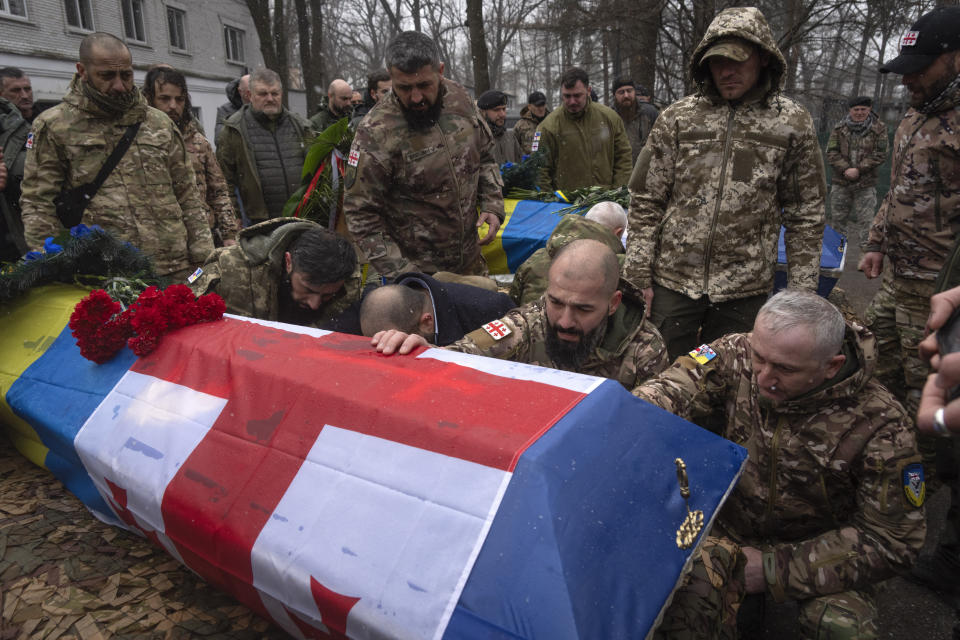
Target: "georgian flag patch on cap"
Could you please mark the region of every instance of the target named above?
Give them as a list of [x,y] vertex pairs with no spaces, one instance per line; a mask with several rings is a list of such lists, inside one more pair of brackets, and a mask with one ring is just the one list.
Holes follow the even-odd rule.
[[919,31],[908,31],[902,36],[900,46],[903,47],[912,46],[916,45],[919,35]]
[[709,345],[704,344],[691,351],[690,351],[688,355],[700,364],[705,364],[717,356],[716,355],[715,351],[711,349]]
[[482,326],[483,330],[487,332],[493,338],[498,341],[511,334],[511,330],[503,322],[496,320]]
[[539,147],[539,143],[541,136],[541,131],[535,131],[534,135],[531,148],[531,152],[537,151]]
[[351,150],[348,157],[348,165],[355,167],[358,165],[360,154],[358,150],[352,149]]

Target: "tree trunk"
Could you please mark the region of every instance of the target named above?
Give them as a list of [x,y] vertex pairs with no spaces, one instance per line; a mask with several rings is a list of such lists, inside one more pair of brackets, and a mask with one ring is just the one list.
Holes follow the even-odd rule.
[[266,67],[275,71],[280,76],[283,93],[283,102],[285,107],[288,103],[289,69],[287,55],[287,45],[286,32],[283,21],[283,0],[274,0],[274,14],[271,18],[267,0],[245,0],[256,28],[264,61]]
[[325,84],[324,77],[322,42],[322,0],[310,0],[310,10],[307,9],[307,0],[295,0],[295,8],[297,19],[299,53],[307,104],[307,116],[312,115],[319,110]]
[[473,67],[475,97],[479,97],[484,92],[490,89],[488,54],[484,28],[482,4],[481,0],[467,0],[466,6],[467,10],[467,22],[469,29],[470,45]]

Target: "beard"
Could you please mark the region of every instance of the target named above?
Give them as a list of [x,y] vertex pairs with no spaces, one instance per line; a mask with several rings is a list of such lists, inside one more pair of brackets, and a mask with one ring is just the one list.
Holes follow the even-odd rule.
[[916,109],[920,109],[940,96],[958,76],[945,74],[934,84],[924,91],[922,96],[914,98],[911,93],[910,105]]
[[573,343],[559,338],[559,328],[547,322],[545,347],[548,355],[561,368],[572,371],[578,371],[604,337],[607,323],[603,321],[594,329],[586,333],[576,329],[562,330],[566,334],[574,334],[579,336],[579,341]]
[[421,110],[415,110],[408,108],[398,101],[404,116],[411,130],[420,131],[426,130],[434,126],[439,119],[443,108],[442,90],[438,95],[436,102],[425,109]]

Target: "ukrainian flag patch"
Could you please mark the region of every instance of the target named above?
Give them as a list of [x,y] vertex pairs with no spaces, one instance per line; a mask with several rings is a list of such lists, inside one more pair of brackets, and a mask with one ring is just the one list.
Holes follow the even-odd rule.
[[700,364],[705,364],[717,356],[716,352],[707,344],[704,344],[691,351],[690,351],[688,355]]

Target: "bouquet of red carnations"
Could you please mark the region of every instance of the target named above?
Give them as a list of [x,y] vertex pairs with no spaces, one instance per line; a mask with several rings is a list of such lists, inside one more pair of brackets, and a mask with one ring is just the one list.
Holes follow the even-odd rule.
[[221,297],[212,293],[196,298],[188,286],[179,284],[162,289],[152,285],[143,291],[134,303],[125,309],[104,290],[95,290],[77,304],[70,318],[69,326],[84,357],[98,364],[108,361],[126,344],[138,356],[145,355],[155,350],[165,333],[186,326],[220,319],[227,308]]

